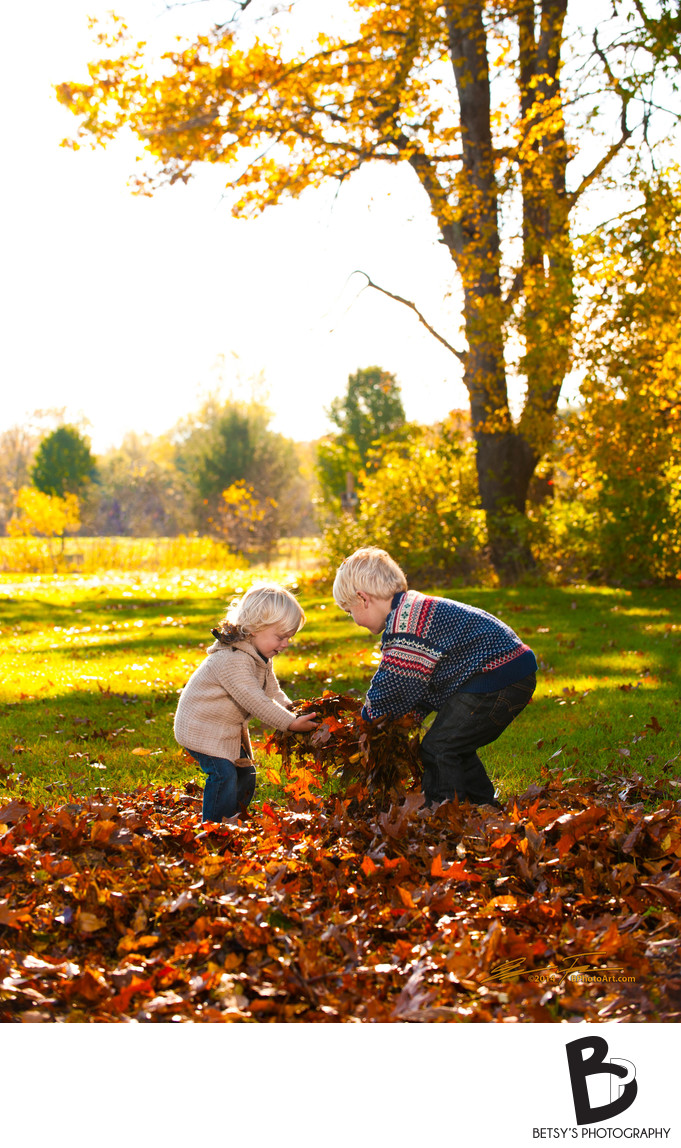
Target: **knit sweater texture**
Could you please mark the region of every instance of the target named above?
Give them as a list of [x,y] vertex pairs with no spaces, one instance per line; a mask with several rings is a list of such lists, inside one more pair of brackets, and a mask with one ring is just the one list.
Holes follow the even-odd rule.
[[174,731],[177,742],[188,749],[234,761],[244,752],[251,753],[248,725],[249,717],[256,717],[268,726],[281,730],[287,730],[296,717],[286,706],[292,704],[280,687],[270,660],[264,660],[250,641],[237,640],[228,646],[217,641],[207,650],[206,657],[193,673],[182,691],[175,716]]
[[411,590],[394,595],[381,640],[381,661],[371,681],[362,713],[370,721],[386,714],[397,716],[413,711],[422,717],[440,708],[449,696],[466,688],[466,683],[472,678],[480,691],[480,675],[490,674],[491,688],[500,688],[497,683],[503,678],[506,685],[518,680],[537,669],[534,655],[509,626],[485,611],[457,601],[426,595]]

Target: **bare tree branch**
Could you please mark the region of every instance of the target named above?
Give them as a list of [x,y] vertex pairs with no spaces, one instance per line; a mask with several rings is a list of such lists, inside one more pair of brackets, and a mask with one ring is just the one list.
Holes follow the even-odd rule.
[[624,88],[612,71],[608,59],[598,43],[596,30],[593,36],[594,50],[601,60],[603,67],[614,90],[620,98],[622,103],[620,122],[620,138],[612,145],[591,171],[581,181],[579,185],[568,197],[571,206],[573,206],[584,192],[606,168],[632,135],[632,130],[627,125],[627,110],[631,95]]
[[[634,0],[634,5],[646,30],[652,37],[654,42],[657,41],[659,47],[662,48],[661,35],[663,23],[662,19],[649,17],[644,8],[641,0]],[[681,52],[678,46],[678,39],[670,37],[668,42],[664,46],[680,67],[681,65]]]
[[414,312],[422,324],[428,331],[433,336],[465,365],[467,356],[467,352],[455,349],[451,344],[430,325],[415,305],[414,303],[378,285],[371,279],[369,275],[360,269],[356,269],[352,274],[359,274],[364,276],[367,281],[366,286],[370,287],[382,293],[390,298],[403,304]]
[[504,299],[502,300],[504,308],[508,311],[519,297],[521,293],[524,283],[524,271],[521,267],[516,273],[507,293]]

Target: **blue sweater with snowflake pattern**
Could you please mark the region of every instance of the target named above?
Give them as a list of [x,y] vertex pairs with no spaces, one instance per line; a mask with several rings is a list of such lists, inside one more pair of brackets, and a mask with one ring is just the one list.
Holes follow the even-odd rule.
[[368,689],[362,716],[370,721],[387,713],[394,717],[413,711],[423,717],[442,706],[446,699],[456,692],[491,692],[520,680],[537,669],[536,656],[505,623],[483,610],[453,600],[425,595],[411,590],[394,595],[381,640],[381,661]]

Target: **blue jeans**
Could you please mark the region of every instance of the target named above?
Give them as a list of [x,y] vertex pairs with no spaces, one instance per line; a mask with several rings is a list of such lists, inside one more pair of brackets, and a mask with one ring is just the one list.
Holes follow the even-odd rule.
[[191,750],[187,750],[207,776],[203,798],[202,821],[220,822],[224,818],[230,818],[247,807],[251,800],[255,791],[256,777],[255,767],[250,759],[238,759],[249,763],[237,766],[232,761]]
[[495,741],[501,733],[528,704],[536,686],[536,674],[532,674],[500,690],[489,693],[458,692],[446,700],[423,739],[420,749],[423,771],[422,787],[427,803],[437,803],[457,797],[475,804],[488,803],[494,801],[494,788],[477,753],[477,749]]

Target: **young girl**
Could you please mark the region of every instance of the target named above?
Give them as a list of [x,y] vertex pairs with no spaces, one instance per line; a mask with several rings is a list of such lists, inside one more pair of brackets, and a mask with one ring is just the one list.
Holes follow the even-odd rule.
[[232,604],[219,628],[211,631],[217,639],[182,691],[174,722],[175,739],[193,756],[207,777],[203,800],[203,821],[219,822],[245,809],[254,795],[256,774],[248,730],[248,720],[252,716],[277,729],[297,731],[315,729],[314,713],[296,718],[290,712],[291,701],[279,686],[271,664],[273,655],[282,651],[305,622],[305,615],[293,595],[277,585],[262,585],[253,587]]

